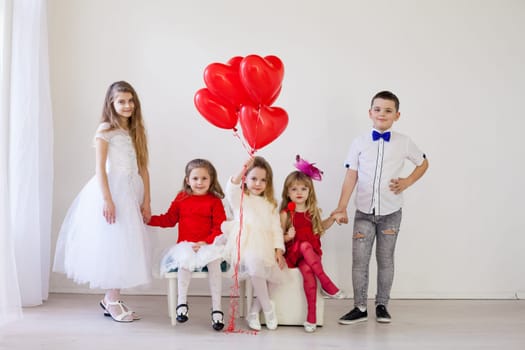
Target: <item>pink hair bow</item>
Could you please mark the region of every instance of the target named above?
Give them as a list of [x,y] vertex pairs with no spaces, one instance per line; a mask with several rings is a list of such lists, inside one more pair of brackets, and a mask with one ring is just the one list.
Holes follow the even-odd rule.
[[322,171],[313,165],[316,163],[310,163],[304,159],[303,159],[298,155],[297,154],[296,159],[295,167],[300,171],[312,179],[320,181],[322,179],[323,171]]

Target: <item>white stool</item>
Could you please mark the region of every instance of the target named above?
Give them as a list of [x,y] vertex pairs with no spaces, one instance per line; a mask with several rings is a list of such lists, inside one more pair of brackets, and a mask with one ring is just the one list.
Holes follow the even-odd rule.
[[[276,313],[279,325],[298,325],[302,326],[306,320],[307,312],[307,306],[306,297],[304,291],[302,274],[298,268],[286,268],[282,271],[285,273],[284,282],[275,286],[269,290],[270,298],[275,304]],[[320,292],[320,286],[318,282],[316,306],[316,322],[318,326],[322,326],[324,322],[324,310],[325,302],[324,298]],[[253,295],[252,284],[248,282],[245,284],[246,304],[246,315],[250,312]],[[264,313],[261,312],[261,323],[264,323]]]
[[[168,303],[168,310],[171,321],[172,326],[176,326],[176,311],[178,295],[178,291],[177,282],[178,272],[169,272],[164,274],[164,278],[168,279],[168,289],[167,293]],[[244,315],[245,305],[245,284],[240,282],[239,289],[239,301],[240,315]],[[208,278],[208,274],[207,270],[197,270],[192,272],[192,278]],[[231,278],[231,273],[227,271],[229,270],[229,266],[224,260],[221,264],[221,269],[223,277],[227,278]]]

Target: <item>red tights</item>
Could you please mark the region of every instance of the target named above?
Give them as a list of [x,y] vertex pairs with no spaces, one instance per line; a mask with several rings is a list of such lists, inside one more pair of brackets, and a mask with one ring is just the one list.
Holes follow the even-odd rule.
[[321,260],[321,258],[313,249],[309,242],[304,241],[299,244],[299,250],[301,254],[301,257],[298,263],[298,267],[302,274],[303,278],[303,285],[306,297],[308,310],[307,315],[307,322],[315,324],[316,322],[316,307],[317,285],[316,276],[319,281],[323,290],[332,295],[337,293],[339,290],[335,284],[331,280],[324,271]]

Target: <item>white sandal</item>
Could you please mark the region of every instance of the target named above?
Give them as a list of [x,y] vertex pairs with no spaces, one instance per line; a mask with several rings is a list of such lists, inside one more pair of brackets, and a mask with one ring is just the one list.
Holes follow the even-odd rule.
[[[106,301],[104,300],[105,299],[101,300],[100,305],[106,312],[103,314],[109,316],[115,321],[118,322],[133,322],[134,320],[134,312],[132,311],[120,300],[114,302]],[[118,315],[114,315],[110,312],[109,307],[110,306],[116,306],[118,305],[119,306],[121,311]],[[132,318],[130,319],[123,319],[127,317],[128,316],[132,316]]]
[[[123,307],[127,310],[131,311],[133,316],[133,321],[140,320],[142,317],[134,311],[126,304],[122,301],[121,302]],[[108,317],[112,317],[111,316],[104,303],[104,299],[102,299],[100,303],[100,305],[104,311],[104,316]]]

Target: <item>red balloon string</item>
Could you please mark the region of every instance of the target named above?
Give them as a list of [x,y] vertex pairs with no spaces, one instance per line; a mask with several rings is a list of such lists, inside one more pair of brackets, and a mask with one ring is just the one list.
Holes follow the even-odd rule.
[[258,148],[257,143],[258,139],[259,125],[260,125],[262,120],[261,115],[261,106],[263,106],[259,104],[257,108],[257,119],[255,123],[254,142],[253,146],[249,148],[245,141],[240,136],[236,127],[232,128],[234,136],[239,139],[243,147],[248,153],[251,157],[252,156],[254,155]]
[[[235,327],[235,319],[238,313],[239,297],[240,293],[239,292],[240,288],[239,281],[240,252],[240,241],[243,223],[243,207],[244,191],[241,191],[240,207],[239,212],[239,219],[240,223],[239,226],[239,230],[236,241],[236,253],[237,253],[234,265],[234,272],[232,277],[233,279],[233,284],[231,288],[230,295],[230,317],[226,331],[238,333],[240,330]],[[241,189],[244,185],[245,175],[243,177],[241,183]]]
[[234,137],[238,138],[241,143],[241,144],[243,147],[247,152],[250,156],[253,156],[255,149],[248,148],[248,147],[241,137],[240,136],[237,130],[237,129],[234,128],[234,134],[233,132]]
[[[246,169],[244,169],[244,173],[242,177],[241,186],[242,190],[241,193],[239,213],[239,229],[236,241],[236,258],[234,263],[233,283],[230,293],[230,317],[227,328],[224,332],[231,333],[243,333],[256,335],[258,332],[254,330],[250,330],[240,329],[235,326],[235,319],[238,313],[239,300],[240,296],[239,272],[241,248],[240,246],[243,223],[243,215],[244,187],[246,176]],[[253,154],[249,155],[253,157]]]

